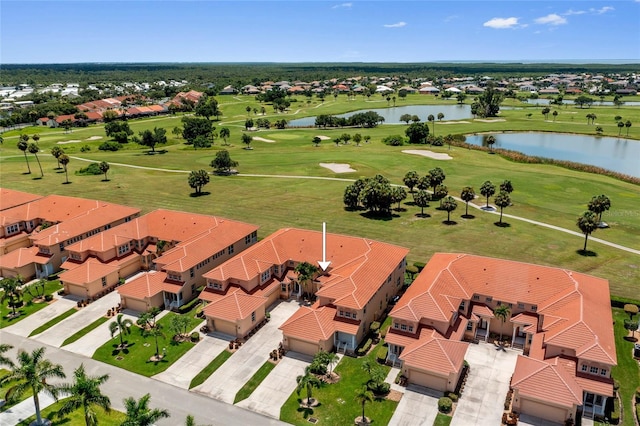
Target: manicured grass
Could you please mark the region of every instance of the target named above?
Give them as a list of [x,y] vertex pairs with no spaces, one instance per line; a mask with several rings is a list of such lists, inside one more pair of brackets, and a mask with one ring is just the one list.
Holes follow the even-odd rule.
[[433,424],[433,426],[448,426],[451,422],[453,417],[438,413],[436,418]]
[[[32,389],[28,389],[19,400],[12,402],[7,402],[0,408],[0,412],[4,412],[11,407],[28,398],[31,398],[33,394],[31,390]],[[0,399],[6,399],[5,397],[6,393],[16,382],[9,382],[0,388]],[[9,374],[10,371],[6,369],[0,369],[0,379]]]
[[272,362],[266,361],[252,377],[245,384],[237,393],[234,400],[234,404],[248,398],[262,382],[276,365]]
[[[48,306],[48,302],[44,301],[36,303],[32,302],[33,297],[28,292],[24,292],[23,297],[24,305],[16,310],[20,312],[20,316],[13,318],[7,318],[7,315],[11,313],[12,309],[7,306],[8,301],[3,302],[0,306],[0,329],[14,324],[34,313]],[[62,287],[58,280],[54,280],[46,283],[45,288],[45,294],[52,294],[60,290]]]
[[[320,405],[312,409],[304,409],[300,407],[301,400],[306,397],[306,389],[299,395],[294,391],[281,409],[280,420],[297,425],[308,425],[307,417],[319,418],[319,424],[334,425],[344,425],[353,424],[355,418],[361,415],[362,407],[355,399],[356,390],[365,385],[367,380],[367,375],[362,369],[363,362],[368,359],[375,363],[375,348],[367,356],[360,358],[343,357],[334,371],[342,377],[338,383],[324,386],[319,389],[313,389],[313,397],[319,401]],[[373,403],[368,403],[365,408],[365,414],[377,424],[383,425],[388,424],[397,406],[398,402],[382,399],[376,399]],[[386,372],[390,371],[390,367],[384,366]]]
[[203,383],[233,354],[226,350],[224,350],[199,373],[193,378],[189,386],[189,390]]
[[29,337],[40,334],[41,333],[70,316],[77,312],[77,309],[72,308],[67,311],[61,314],[35,329],[29,334]]
[[95,321],[70,336],[63,342],[61,346],[65,346],[78,340],[102,324],[110,319],[106,317],[100,317]]
[[[202,197],[191,197],[186,174],[136,169],[114,165],[120,163],[174,170],[210,169],[209,164],[219,149],[227,149],[243,173],[336,177],[352,179],[381,173],[398,185],[407,171],[416,170],[422,175],[435,166],[443,167],[447,176],[445,182],[451,194],[458,195],[463,186],[472,185],[476,191],[485,179],[498,184],[507,178],[514,184],[513,205],[504,212],[578,231],[575,222],[593,195],[606,194],[611,198],[613,208],[602,216],[612,228],[595,232],[592,236],[635,248],[640,231],[640,192],[638,186],[600,175],[574,171],[551,165],[518,164],[495,155],[453,147],[423,147],[436,152],[449,153],[454,159],[446,162],[401,153],[402,149],[423,148],[412,146],[390,147],[380,143],[385,136],[404,133],[405,125],[384,125],[374,129],[310,129],[264,130],[255,134],[277,143],[253,142],[253,151],[244,150],[240,141],[247,105],[260,107],[253,97],[239,96],[240,101],[220,98],[223,117],[215,126],[231,128],[230,146],[221,147],[219,140],[212,148],[194,150],[171,136],[164,155],[146,155],[141,147],[129,143],[123,152],[100,152],[96,147],[105,140],[87,142],[93,149],[85,154],[78,151],[88,136],[105,135],[102,127],[94,126],[67,134],[58,129],[42,134],[40,144],[45,152],[59,140],[80,139],[83,143],[62,145],[68,153],[88,159],[112,163],[108,182],[101,182],[101,176],[73,176],[73,171],[86,166],[85,162],[73,158],[69,166],[72,185],[61,185],[65,177],[54,172],[55,160],[51,155],[40,155],[46,178],[36,181],[22,174],[26,165],[10,136],[0,148],[4,187],[44,194],[53,193],[84,197],[99,193],[101,199],[142,208],[144,213],[160,207],[223,216],[259,225],[261,237],[283,227],[318,229],[321,222],[328,221],[328,231],[381,240],[410,248],[409,261],[427,261],[434,252],[464,252],[556,266],[609,279],[612,294],[637,299],[637,283],[640,279],[640,266],[636,255],[590,241],[588,246],[597,256],[582,256],[576,252],[582,248],[582,238],[510,219],[508,229],[494,226],[497,216],[471,209],[476,219],[463,219],[464,206],[461,202],[451,218],[458,223],[453,226],[442,225],[447,213],[434,209],[435,203],[425,210],[431,217],[417,218],[418,208],[406,202],[391,220],[370,219],[357,212],[345,212],[342,201],[346,182],[293,179],[213,176],[204,190],[212,193]],[[539,107],[510,100],[504,103],[523,109],[501,111],[502,121],[447,124],[436,122],[436,134],[502,131],[550,131],[594,134],[594,127],[586,124],[585,113],[595,113],[607,136],[618,136],[614,116],[618,115],[635,123],[640,121],[640,108],[624,106],[620,108],[593,106],[589,110],[563,105],[555,122],[544,120]],[[301,96],[288,114],[273,114],[269,105],[266,117],[272,120],[387,106],[385,100],[377,96],[347,102],[343,95],[336,101],[328,98],[323,105],[314,101],[308,107]],[[338,147],[326,140],[316,149],[311,142],[314,135],[336,136],[346,132],[372,136],[371,143],[357,147],[353,144]],[[182,117],[163,117],[149,120],[130,120],[135,132],[156,125],[171,130]],[[349,163],[357,172],[337,175],[319,166],[319,162]],[[456,102],[415,95],[396,105],[425,104],[448,105]],[[630,127],[630,138],[640,139],[640,125]],[[474,202],[480,206],[485,201],[480,197]],[[273,208],[264,209],[265,198]],[[624,143],[640,143],[626,138]]]
[[[52,421],[52,426],[58,426],[67,425],[71,426],[76,425],[84,425],[85,423],[83,411],[81,408],[68,415],[61,418],[57,416],[57,411],[65,404],[63,399],[41,411],[41,415],[44,420],[46,418]],[[120,412],[112,409],[109,413],[105,412],[101,407],[93,407],[96,413],[96,416],[99,421],[100,426],[118,426],[122,424],[126,418],[125,413]],[[35,419],[35,413],[34,415],[20,422],[15,426],[26,426],[31,424]]]
[[[158,337],[158,345],[161,355],[166,348],[166,356],[159,361],[153,363],[150,359],[155,353],[155,339],[151,337],[143,337],[141,328],[133,326],[130,334],[123,336],[128,343],[128,347],[122,351],[116,349],[120,342],[118,334],[95,351],[93,358],[94,359],[149,377],[165,370],[195,345],[189,341],[178,343],[173,340],[169,326],[171,317],[179,314],[170,312],[158,321],[164,333],[164,337]],[[203,320],[193,317],[190,313],[186,313],[192,320],[188,329],[190,330],[196,327]]]
[[[634,426],[635,424],[633,417],[634,409],[633,400],[635,397],[635,391],[640,385],[640,368],[637,361],[633,359],[632,354],[634,342],[624,339],[630,334],[624,327],[624,320],[629,318],[627,314],[621,309],[613,309],[613,318],[615,322],[614,328],[616,345],[617,365],[612,368],[612,376],[619,381],[620,385],[619,393],[622,404],[622,420],[621,424],[625,426]],[[638,336],[638,331],[635,336]]]

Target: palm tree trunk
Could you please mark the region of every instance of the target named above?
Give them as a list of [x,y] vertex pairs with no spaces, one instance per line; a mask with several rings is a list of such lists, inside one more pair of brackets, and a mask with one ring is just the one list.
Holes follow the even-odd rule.
[[38,163],[40,171],[41,171],[41,177],[43,177],[44,176],[42,167],[38,157],[36,153],[35,156]]
[[466,207],[465,216],[468,216],[468,202],[466,202]]
[[120,346],[123,347],[124,345],[122,329],[119,325],[119,332],[120,342]]
[[503,208],[501,206],[500,216],[499,223],[502,223],[503,212]]
[[586,252],[587,244],[588,234],[585,234],[585,239],[584,243],[583,252]]
[[68,174],[67,167],[65,164],[64,170],[65,168],[65,173],[66,183],[69,183],[68,178]]
[[34,403],[36,414],[36,424],[38,425],[42,425],[42,420],[39,401],[38,394],[35,388],[32,387],[33,391],[33,395]]
[[366,402],[364,400],[362,403],[362,421],[364,424],[365,420],[365,406]]
[[28,168],[28,174],[31,174],[30,166],[29,163],[28,158],[25,150],[24,152],[25,160],[27,164]]
[[157,334],[154,335],[155,341],[156,352],[155,354],[157,358],[159,355],[159,350],[158,343]]

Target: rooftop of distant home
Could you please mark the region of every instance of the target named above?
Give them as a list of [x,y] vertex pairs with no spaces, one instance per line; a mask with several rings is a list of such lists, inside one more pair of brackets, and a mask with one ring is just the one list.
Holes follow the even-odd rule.
[[28,203],[32,202],[38,199],[42,198],[42,196],[38,195],[10,189],[0,188],[0,211],[2,211]]

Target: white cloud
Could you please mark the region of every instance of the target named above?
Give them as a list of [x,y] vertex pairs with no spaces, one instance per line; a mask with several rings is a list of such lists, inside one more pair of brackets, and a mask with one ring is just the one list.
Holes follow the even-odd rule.
[[583,10],[579,10],[575,11],[571,9],[569,10],[563,14],[564,16],[579,15],[586,14],[587,12]]
[[603,14],[607,12],[615,10],[614,8],[609,6],[606,6],[599,9],[591,9],[589,10],[597,14]]
[[406,22],[402,21],[392,24],[384,24],[383,26],[387,28],[398,28],[403,27],[407,25]]
[[509,29],[517,27],[519,18],[513,17],[507,18],[493,18],[483,24],[483,26],[496,29]]
[[343,8],[350,8],[354,5],[353,4],[349,2],[350,3],[345,3],[339,4],[332,6],[332,9]]
[[459,19],[461,17],[458,15],[452,15],[445,18],[444,21],[446,23]]
[[567,19],[558,15],[554,13],[553,13],[546,16],[535,19],[534,22],[538,24],[557,26],[560,25],[567,24]]

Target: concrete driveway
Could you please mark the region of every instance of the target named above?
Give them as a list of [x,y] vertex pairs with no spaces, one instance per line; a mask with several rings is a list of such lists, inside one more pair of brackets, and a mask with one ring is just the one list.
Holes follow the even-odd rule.
[[193,389],[195,391],[225,402],[232,404],[236,394],[242,387],[268,359],[269,354],[272,350],[277,349],[279,344],[282,340],[282,332],[277,328],[300,307],[297,301],[282,301],[270,312],[271,320],[243,345],[215,372],[203,384]]
[[[560,426],[563,424],[553,422],[536,417],[522,414],[519,418],[518,425],[523,426]],[[593,426],[593,420],[589,419],[584,419],[583,417],[582,422],[582,426]]]
[[296,379],[298,375],[304,374],[304,369],[312,362],[312,357],[294,352],[288,352],[247,399],[239,402],[236,405],[264,415],[279,419],[281,407],[295,390],[297,386]]
[[517,357],[521,352],[508,349],[497,349],[493,344],[470,344],[464,358],[470,365],[470,372],[462,395],[458,403],[450,426],[487,425],[499,425],[501,422],[505,399],[508,391],[511,377],[513,373]]
[[409,385],[404,391],[404,393],[389,423],[389,426],[401,426],[432,425],[435,420],[438,413],[438,400],[442,395],[442,393],[419,386]]
[[[206,335],[193,348],[186,353],[166,370],[152,377],[153,378],[178,387],[184,389],[188,389],[192,379],[199,373],[228,346],[228,339],[224,340],[216,337]],[[202,325],[201,323],[195,330],[199,330]]]
[[72,308],[76,306],[76,302],[72,300],[64,298],[60,298],[55,294],[55,302],[53,302],[44,308],[36,312],[21,320],[17,323],[4,329],[10,333],[21,336],[26,337],[35,329]]
[[56,347],[60,347],[64,340],[79,330],[95,321],[102,316],[104,316],[110,308],[117,306],[120,301],[120,297],[118,293],[114,291],[93,302],[69,317],[40,334],[33,337],[35,339],[42,342]]

